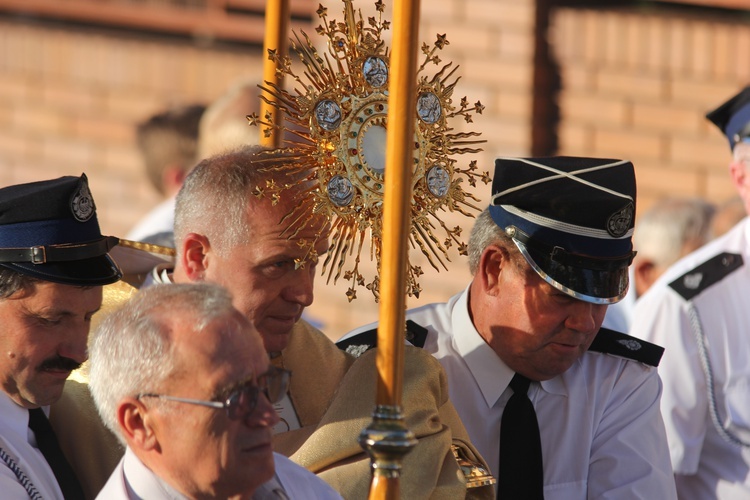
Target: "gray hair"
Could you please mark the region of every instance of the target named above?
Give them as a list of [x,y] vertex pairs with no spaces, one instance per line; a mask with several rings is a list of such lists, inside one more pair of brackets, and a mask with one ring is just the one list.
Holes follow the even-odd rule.
[[[251,235],[248,217],[248,205],[258,199],[252,194],[255,187],[265,188],[266,182],[283,178],[283,174],[273,170],[260,167],[274,166],[266,160],[261,164],[260,153],[270,151],[260,146],[245,146],[235,150],[205,159],[196,166],[186,179],[176,199],[175,216],[175,244],[179,253],[186,236],[190,233],[197,233],[206,236],[212,244],[212,248],[220,255],[226,256],[231,248],[249,241]],[[279,154],[276,158],[278,164],[283,163],[283,155]],[[262,159],[267,160],[270,156],[265,154]]]
[[175,371],[176,363],[173,346],[168,339],[175,317],[186,317],[194,320],[191,324],[194,332],[201,332],[213,321],[231,314],[233,310],[231,295],[224,289],[216,285],[200,283],[196,284],[167,284],[157,285],[141,290],[123,306],[106,317],[95,330],[89,346],[90,364],[90,389],[101,418],[108,428],[124,442],[119,429],[117,417],[117,405],[122,399],[143,393],[158,392],[161,385]]
[[25,291],[29,291],[33,288],[34,284],[40,281],[39,279],[23,274],[6,267],[0,266],[0,299],[6,299],[18,292]]
[[701,199],[695,198],[664,199],[653,206],[637,220],[633,237],[633,246],[638,253],[636,258],[648,257],[661,267],[668,267],[684,255],[709,241],[712,237],[711,222],[715,212],[715,206]]
[[732,152],[734,161],[737,162],[744,162],[750,159],[750,144],[743,142],[737,142],[733,148]]
[[522,256],[520,252],[513,242],[511,238],[506,235],[503,229],[499,227],[491,217],[488,206],[476,218],[475,222],[470,235],[468,246],[468,254],[469,266],[471,274],[475,275],[478,270],[481,257],[484,251],[489,245],[496,244],[504,248],[508,251],[510,258],[519,266],[522,262]]

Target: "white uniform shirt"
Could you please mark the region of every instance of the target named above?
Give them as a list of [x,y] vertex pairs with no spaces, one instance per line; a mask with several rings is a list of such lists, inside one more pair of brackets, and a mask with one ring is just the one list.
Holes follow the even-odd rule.
[[[97,497],[98,500],[182,500],[187,498],[162,480],[143,464],[130,448],[127,448],[124,456]],[[326,483],[310,472],[281,455],[274,453],[276,473],[274,478],[260,487],[253,496],[253,500],[340,500],[341,496]]]
[[750,499],[750,449],[730,443],[721,437],[711,420],[706,377],[700,363],[698,344],[690,321],[687,301],[668,285],[685,274],[693,287],[699,287],[706,276],[689,271],[722,252],[741,254],[745,264],[698,294],[692,299],[706,337],[719,417],[724,423],[731,422],[730,430],[746,442],[750,442],[750,219],[746,218],[726,234],[675,263],[637,302],[630,334],[659,344],[667,348],[658,370],[665,386],[661,403],[679,495],[683,498]]
[[161,233],[174,231],[174,213],[176,198],[174,196],[165,200],[155,207],[134,226],[127,234],[125,238],[130,240],[139,241],[150,236]]
[[[547,381],[532,384],[528,392],[539,420],[543,457],[545,498],[562,499],[613,498],[634,499],[665,499],[676,498],[663,425],[659,412],[660,383],[655,369],[640,363],[589,351],[564,374]],[[466,427],[472,442],[489,464],[491,471],[497,471],[499,458],[500,422],[504,408],[512,392],[507,388],[514,373],[484,341],[474,327],[467,310],[468,289],[445,303],[429,305],[408,311],[406,316],[429,331],[424,348],[439,360],[448,377],[450,398]],[[345,337],[373,328],[369,326],[355,330]]]
[[[63,500],[63,495],[51,469],[40,450],[36,446],[36,441],[32,432],[28,427],[29,414],[27,409],[18,405],[3,392],[0,392],[0,450],[0,497],[8,500],[23,499],[29,499],[29,495],[18,477],[9,466],[15,464],[15,470],[28,479],[44,500],[57,499]],[[48,413],[49,409],[45,407],[44,412]]]

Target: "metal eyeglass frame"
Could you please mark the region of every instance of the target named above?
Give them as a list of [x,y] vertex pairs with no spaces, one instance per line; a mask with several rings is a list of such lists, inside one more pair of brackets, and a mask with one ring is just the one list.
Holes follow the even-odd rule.
[[[230,419],[237,420],[253,412],[257,406],[258,396],[262,392],[271,404],[279,402],[288,390],[292,371],[272,366],[257,378],[257,383],[248,382],[229,393],[224,401],[210,401],[151,393],[141,393],[135,397],[139,399],[147,397],[207,407],[215,409],[224,409]],[[247,400],[242,401],[244,395]]]

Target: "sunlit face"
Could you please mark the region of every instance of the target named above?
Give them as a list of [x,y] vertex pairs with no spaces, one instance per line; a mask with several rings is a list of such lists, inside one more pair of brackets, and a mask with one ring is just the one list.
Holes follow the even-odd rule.
[[[306,261],[303,267],[295,268],[295,259],[304,259],[307,251],[300,246],[301,240],[312,241],[320,230],[320,226],[307,227],[290,239],[281,233],[286,228],[278,222],[290,211],[291,205],[281,203],[274,207],[268,203],[254,203],[248,213],[252,235],[249,242],[232,248],[225,258],[214,252],[206,269],[205,280],[222,285],[232,293],[234,306],[247,317],[261,334],[268,352],[280,351],[287,346],[293,325],[299,320],[304,309],[313,302],[313,285],[317,262]],[[316,250],[321,257],[328,249],[327,237],[323,237],[316,244]]]
[[2,390],[21,406],[31,408],[48,405],[58,400],[61,395],[65,381],[71,372],[87,359],[86,348],[91,317],[102,305],[102,287],[79,287],[39,281],[33,284],[29,290],[17,292],[7,299],[0,299],[0,376],[2,380]]
[[[260,393],[256,408],[243,419],[233,420],[228,417],[225,410],[171,401],[154,402],[144,399],[161,453],[158,464],[147,464],[180,491],[193,498],[226,498],[253,490],[273,476],[274,466],[272,451],[272,427],[279,421],[276,413],[264,395]],[[204,331],[193,332],[193,318],[175,319],[173,341],[176,350],[177,362],[176,371],[158,391],[164,395],[221,402],[237,386],[267,371],[269,363],[260,339],[245,318],[237,312],[231,316],[213,321]]]
[[583,302],[555,289],[524,264],[520,266],[506,260],[497,273],[497,281],[482,289],[481,280],[474,280],[470,294],[472,316],[478,331],[503,361],[512,369],[534,380],[546,380],[565,372],[590,346],[603,321],[607,306]]

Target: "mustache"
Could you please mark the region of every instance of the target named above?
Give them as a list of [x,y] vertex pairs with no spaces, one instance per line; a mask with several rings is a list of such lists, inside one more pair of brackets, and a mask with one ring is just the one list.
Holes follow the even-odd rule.
[[73,371],[77,369],[81,366],[81,363],[75,361],[69,358],[58,356],[43,361],[39,367],[39,371],[53,370],[66,371]]

